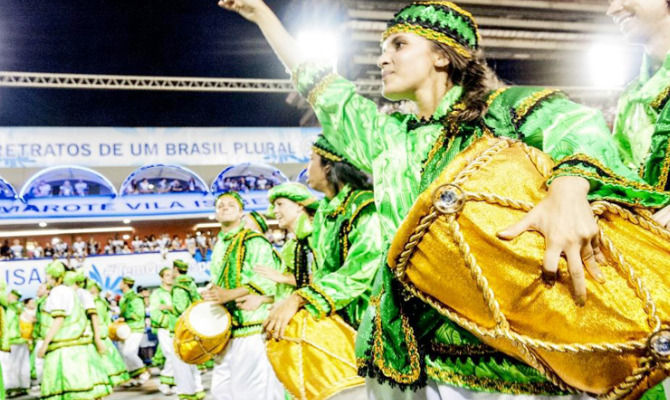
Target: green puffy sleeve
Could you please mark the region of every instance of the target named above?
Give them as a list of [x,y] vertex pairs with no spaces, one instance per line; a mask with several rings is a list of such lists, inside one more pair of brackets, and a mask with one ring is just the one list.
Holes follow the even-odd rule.
[[150,297],[150,314],[151,326],[154,328],[159,328],[168,329],[170,325],[170,320],[172,316],[169,310],[161,310],[161,306],[166,305],[170,306],[171,302],[170,293],[165,290],[160,290],[158,289],[153,291]]
[[181,315],[194,302],[201,299],[201,297],[197,291],[197,287],[195,283],[192,279],[189,278],[184,280],[177,280],[172,290],[172,302],[174,313],[177,316]]
[[280,257],[269,242],[265,239],[260,237],[256,237],[247,240],[245,246],[245,256],[240,277],[240,286],[248,289],[250,293],[254,293],[262,295],[275,296],[277,288],[277,283],[268,279],[262,277],[255,273],[253,269],[257,266],[266,266],[281,271],[282,266]]
[[[531,88],[512,88],[500,97],[507,97],[507,104],[512,107],[511,113],[507,106],[504,112],[496,110],[497,104],[491,104],[490,114],[494,115],[499,112],[502,117],[497,122],[505,118],[509,119],[505,124],[511,128],[505,129],[499,124],[496,133],[516,137],[533,146],[549,154],[556,162],[553,174],[548,183],[561,176],[581,176],[590,182],[589,201],[606,200],[628,205],[659,208],[670,202],[669,193],[664,193],[645,183],[638,175],[623,164],[615,142],[600,112],[571,101],[559,91],[550,89],[539,90]],[[518,95],[519,91],[525,91],[522,95]]]
[[383,139],[388,124],[398,124],[396,120],[378,111],[377,106],[374,102],[356,93],[355,85],[342,77],[333,73],[331,68],[312,63],[303,63],[294,70],[292,75],[296,88],[310,103],[323,129],[323,133],[327,140],[351,162],[358,168],[368,173],[372,172],[372,160],[382,151]]
[[376,274],[382,262],[383,246],[378,215],[373,205],[365,208],[356,219],[348,236],[349,246],[345,261],[339,269],[325,274],[318,270],[311,284],[301,289],[296,292],[307,301],[305,308],[316,317],[329,315],[347,306],[353,301],[361,297],[368,295]]
[[144,330],[145,309],[144,300],[140,296],[134,295],[127,298],[124,309],[122,315],[125,320],[133,331],[137,331]]

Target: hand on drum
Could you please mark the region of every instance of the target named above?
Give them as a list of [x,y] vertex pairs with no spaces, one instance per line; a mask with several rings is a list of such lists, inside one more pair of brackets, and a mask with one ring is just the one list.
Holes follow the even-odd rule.
[[653,220],[657,222],[660,225],[670,230],[670,205],[668,205],[653,215]]
[[213,285],[202,293],[202,296],[205,301],[212,301],[219,304],[224,304],[232,300],[226,294],[227,290],[215,285]]
[[269,297],[255,294],[250,294],[236,299],[236,304],[239,309],[246,311],[253,311],[259,308],[263,304],[270,301]]
[[527,231],[533,230],[542,234],[545,239],[545,252],[543,266],[543,276],[548,283],[553,284],[557,278],[559,261],[562,253],[565,255],[573,284],[577,304],[584,305],[586,300],[586,285],[584,266],[591,276],[599,282],[604,282],[604,276],[598,264],[606,262],[599,244],[599,229],[587,198],[589,182],[580,177],[564,176],[555,179],[550,186],[548,195],[519,222],[498,233],[501,239],[510,240]]
[[305,303],[305,300],[301,297],[294,293],[290,296],[281,302],[276,304],[263,324],[264,331],[268,333],[268,336],[276,339],[280,339],[284,336],[285,330],[287,326],[293,317]]
[[218,3],[219,6],[227,10],[239,13],[243,17],[248,20],[254,22],[256,15],[256,11],[261,7],[266,5],[262,0],[219,0]]

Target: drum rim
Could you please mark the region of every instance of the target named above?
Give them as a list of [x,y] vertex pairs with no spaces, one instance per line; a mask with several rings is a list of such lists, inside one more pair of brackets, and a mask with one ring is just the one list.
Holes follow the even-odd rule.
[[182,315],[179,319],[182,320],[187,330],[200,333],[191,325],[189,317],[191,312],[194,307],[199,304],[208,303],[221,307],[224,311],[229,323],[229,328],[222,332],[218,334],[211,336],[204,335],[200,334],[197,336],[203,339],[217,339],[222,337],[222,335],[231,335],[232,329],[232,317],[230,313],[226,308],[226,307],[216,302],[200,300],[193,303]]

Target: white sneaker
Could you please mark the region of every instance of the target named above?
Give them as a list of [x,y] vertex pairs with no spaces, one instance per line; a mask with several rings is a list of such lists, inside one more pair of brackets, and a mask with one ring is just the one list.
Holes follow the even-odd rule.
[[158,389],[162,394],[166,395],[170,395],[172,391],[168,384],[159,384]]
[[137,377],[138,385],[142,385],[148,381],[151,377],[151,374],[147,371],[146,371]]
[[131,379],[121,385],[122,388],[131,388],[135,386],[137,386],[137,380],[135,379]]

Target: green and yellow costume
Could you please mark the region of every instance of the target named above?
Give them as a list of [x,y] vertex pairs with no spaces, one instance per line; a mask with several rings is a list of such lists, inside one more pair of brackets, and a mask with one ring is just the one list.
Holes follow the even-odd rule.
[[[150,316],[152,332],[156,334],[159,329],[165,329],[172,333],[174,332],[174,327],[177,317],[170,310],[162,310],[160,306],[172,306],[171,290],[170,292],[162,286],[160,286],[153,290],[150,296],[149,303],[150,301]],[[162,370],[159,379],[160,383],[172,386],[175,386],[174,376],[163,375]],[[163,365],[165,362],[165,357],[162,352],[161,347],[157,345],[157,351],[152,360],[155,366],[157,358],[156,356],[160,354],[163,360]]]
[[[52,317],[51,325],[56,318],[63,318],[64,322],[48,346],[44,361],[44,367],[41,385],[41,399],[50,400],[84,400],[101,398],[111,393],[108,376],[101,365],[96,361],[100,360],[92,343],[92,337],[86,334],[89,323],[78,296],[73,288],[63,285],[52,288],[43,309]],[[47,274],[58,279],[64,275],[64,269],[61,263],[55,262],[47,266]]]
[[[617,142],[624,163],[630,168],[638,171],[640,176],[649,184],[661,190],[670,190],[668,179],[670,167],[670,51],[658,69],[653,72],[650,67],[652,61],[648,55],[644,56],[639,76],[626,89],[620,98],[618,104],[618,111],[614,126],[614,137]],[[644,400],[666,399],[666,394],[662,385],[658,385],[643,396]]]
[[[4,280],[0,280],[0,352],[7,352],[10,350],[7,338],[6,329],[6,309],[7,303],[6,288],[6,284]],[[5,393],[2,369],[2,367],[0,364],[0,400],[5,400]]]
[[[296,290],[309,284],[315,258],[315,253],[310,241],[313,229],[308,213],[301,213],[296,219],[294,229],[295,236],[288,239],[280,251],[282,263],[281,274],[289,273],[294,277],[296,282],[295,286],[278,282],[275,302],[285,298]],[[270,205],[267,215],[274,218],[274,202],[280,198],[285,198],[303,206],[307,209],[314,211],[318,208],[318,201],[304,185],[292,182],[282,184],[274,187],[267,193]]]
[[[253,270],[256,266],[261,265],[280,270],[281,266],[281,259],[268,240],[261,234],[244,228],[244,224],[241,224],[230,232],[219,232],[217,242],[213,250],[211,265],[211,275],[213,283],[225,289],[246,288],[252,293],[270,296],[276,296],[277,284],[256,274]],[[254,311],[242,311],[233,302],[225,304],[232,316],[232,338],[258,334],[262,333],[262,323],[268,315],[270,304],[264,304]]]
[[[376,211],[372,192],[367,190],[354,190],[348,185],[344,185],[333,198],[321,200],[313,221],[314,229],[311,240],[317,255],[317,261],[311,284],[296,292],[308,302],[304,307],[317,318],[337,313],[355,329],[360,324],[361,318],[368,305],[373,280],[382,262],[383,249],[378,215]],[[325,158],[338,162],[347,162],[321,135],[313,145],[313,151]]]
[[101,355],[101,359],[104,367],[109,378],[110,385],[113,387],[127,382],[130,378],[121,354],[108,336],[108,329],[112,321],[111,313],[108,302],[97,294],[94,298],[95,306],[97,311],[100,335],[107,350],[105,354]]
[[[645,183],[623,164],[601,113],[572,102],[559,91],[540,88],[509,87],[492,92],[488,98],[488,111],[483,118],[472,123],[453,124],[449,117],[462,107],[463,88],[456,84],[443,96],[430,120],[420,120],[415,115],[396,113],[388,115],[379,112],[375,103],[357,94],[354,84],[333,73],[329,67],[304,62],[292,72],[298,91],[308,98],[323,128],[323,134],[338,152],[344,155],[352,164],[373,176],[375,201],[379,215],[383,245],[386,250],[400,224],[417,197],[459,153],[477,138],[486,135],[511,137],[543,150],[558,162],[552,178],[565,175],[580,176],[590,181],[589,200],[604,199],[618,203],[659,208],[668,203],[668,195]],[[358,331],[357,354],[361,373],[404,387],[416,388],[424,386],[427,377],[438,382],[479,391],[534,394],[561,394],[538,371],[483,344],[469,333],[416,298],[406,299],[388,268],[383,268],[375,283],[375,295]],[[427,2],[409,6],[398,13],[386,33],[411,32],[443,43],[455,49],[462,47],[471,52],[477,49],[476,25],[469,14],[449,2]]]

